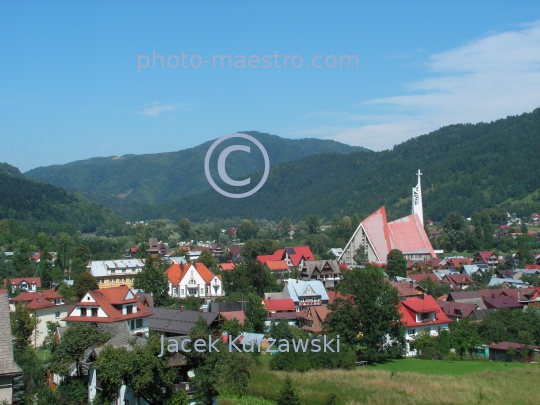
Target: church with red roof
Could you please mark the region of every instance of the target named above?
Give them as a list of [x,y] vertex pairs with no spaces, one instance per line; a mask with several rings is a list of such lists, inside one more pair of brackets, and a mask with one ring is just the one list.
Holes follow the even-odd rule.
[[339,258],[340,262],[353,267],[356,263],[354,257],[359,248],[363,247],[367,255],[368,262],[385,262],[388,254],[393,249],[399,249],[404,255],[406,259],[425,260],[437,257],[423,226],[423,216],[420,186],[420,172],[418,172],[418,185],[413,188],[413,203],[412,214],[388,223],[385,206],[383,206],[361,222],[347,244]]

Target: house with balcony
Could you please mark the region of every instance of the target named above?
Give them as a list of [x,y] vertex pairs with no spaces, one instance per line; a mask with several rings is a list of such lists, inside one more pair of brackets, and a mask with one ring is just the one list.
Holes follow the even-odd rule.
[[423,296],[410,298],[400,301],[399,310],[402,316],[401,321],[405,329],[406,349],[406,356],[416,356],[417,352],[413,343],[417,336],[423,333],[427,333],[433,336],[438,336],[440,330],[449,330],[449,325],[452,321],[446,315],[432,296],[427,295]]
[[44,340],[48,333],[47,326],[47,322],[58,322],[61,326],[65,326],[65,322],[61,320],[67,316],[67,303],[62,296],[58,294],[52,289],[33,292],[24,292],[9,300],[9,305],[10,311],[14,312],[17,304],[21,303],[26,306],[32,316],[36,317],[39,321],[31,338],[32,345],[37,348],[43,345]]
[[329,298],[325,288],[323,282],[319,280],[312,280],[308,281],[302,280],[288,279],[284,281],[285,284],[282,293],[282,299],[291,299],[294,303],[297,312],[304,308],[312,306],[328,305]]
[[12,294],[16,290],[25,290],[29,292],[34,292],[41,288],[41,277],[28,277],[26,278],[12,278],[8,280],[4,279],[4,288],[8,289],[10,285]]
[[318,280],[322,281],[325,287],[335,287],[342,278],[341,270],[337,260],[314,260],[312,261],[303,261],[300,273],[303,280]]
[[479,251],[474,257],[472,261],[472,264],[481,265],[487,265],[492,268],[494,268],[499,264],[499,260],[497,255],[492,251]]
[[124,260],[91,261],[87,267],[87,271],[95,277],[100,289],[105,289],[125,285],[129,287],[132,287],[134,280],[134,276],[142,271],[145,266],[145,259],[126,259]]
[[153,314],[140,301],[129,287],[125,286],[118,286],[105,289],[91,290],[86,293],[74,306],[68,313],[68,316],[63,319],[68,325],[73,322],[84,322],[100,324],[121,323],[127,323],[131,334],[141,336],[148,335],[149,325],[148,317]]
[[216,298],[224,297],[225,293],[223,289],[223,284],[221,276],[215,274],[202,263],[180,264],[174,263],[165,272],[169,282],[169,296],[179,298],[195,297],[204,299],[206,303],[210,302]]

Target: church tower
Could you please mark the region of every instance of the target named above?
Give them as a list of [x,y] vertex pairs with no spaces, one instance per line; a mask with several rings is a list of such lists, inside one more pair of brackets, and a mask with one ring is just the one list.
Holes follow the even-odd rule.
[[421,181],[420,177],[422,174],[419,169],[417,174],[418,178],[418,182],[416,186],[412,188],[412,215],[417,214],[423,226],[424,224],[423,212],[423,208],[421,188]]

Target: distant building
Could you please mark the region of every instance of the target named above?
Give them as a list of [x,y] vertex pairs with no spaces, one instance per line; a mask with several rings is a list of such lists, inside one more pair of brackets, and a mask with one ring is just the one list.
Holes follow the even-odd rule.
[[313,306],[328,305],[329,298],[323,283],[318,280],[304,281],[302,280],[288,279],[284,281],[285,284],[282,293],[282,298],[286,299],[288,298],[293,300],[297,312],[306,307]]
[[423,174],[418,171],[418,185],[412,189],[412,214],[391,222],[387,221],[385,206],[380,208],[361,222],[338,259],[342,262],[350,266],[357,264],[354,259],[357,249],[363,248],[367,257],[368,262],[386,261],[388,253],[393,249],[399,249],[404,255],[406,259],[425,260],[437,257],[423,226],[423,210],[420,177]]
[[318,280],[322,281],[325,287],[335,287],[342,278],[341,270],[337,261],[338,260],[315,260],[313,261],[304,261],[300,269],[300,273],[303,280]]
[[406,350],[406,356],[417,356],[417,351],[412,349],[410,343],[415,340],[419,333],[427,333],[433,336],[438,336],[438,330],[448,330],[449,325],[452,321],[446,316],[433,297],[428,295],[421,298],[408,298],[400,302],[399,310],[402,316],[402,323],[405,328]]
[[62,296],[58,294],[53,289],[34,292],[23,292],[9,300],[9,309],[14,312],[18,303],[24,304],[31,314],[39,321],[31,338],[32,343],[35,348],[41,347],[48,332],[47,327],[47,322],[58,322],[61,326],[65,326],[65,322],[61,320],[67,316],[67,303]]
[[[16,290],[25,290],[31,292],[35,292],[39,288],[41,288],[41,277],[29,277],[27,278],[13,278],[9,279],[9,285],[11,286],[11,290],[12,294]],[[4,279],[4,288],[9,288],[7,279]]]
[[207,304],[214,299],[225,296],[221,276],[216,275],[202,263],[194,263],[192,264],[172,264],[165,272],[169,282],[169,295],[172,297],[184,298],[191,297],[196,297],[204,299]]
[[144,335],[148,333],[148,318],[151,314],[146,307],[142,304],[129,287],[125,286],[119,286],[105,289],[93,290],[88,291],[74,306],[69,312],[67,317],[63,319],[68,324],[72,322],[103,323],[112,323],[123,322],[128,324],[131,334],[142,334]]
[[133,284],[135,275],[141,272],[145,266],[145,259],[127,259],[125,260],[93,261],[91,261],[87,267],[87,271],[95,277],[100,289],[116,287],[120,285],[126,285],[130,288]]

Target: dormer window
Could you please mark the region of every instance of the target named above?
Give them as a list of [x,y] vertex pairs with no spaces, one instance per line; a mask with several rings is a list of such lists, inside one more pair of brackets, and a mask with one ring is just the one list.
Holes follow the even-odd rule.
[[81,316],[87,316],[87,309],[85,308],[81,308]]
[[126,314],[132,314],[133,312],[133,306],[131,305],[127,305],[126,308]]

